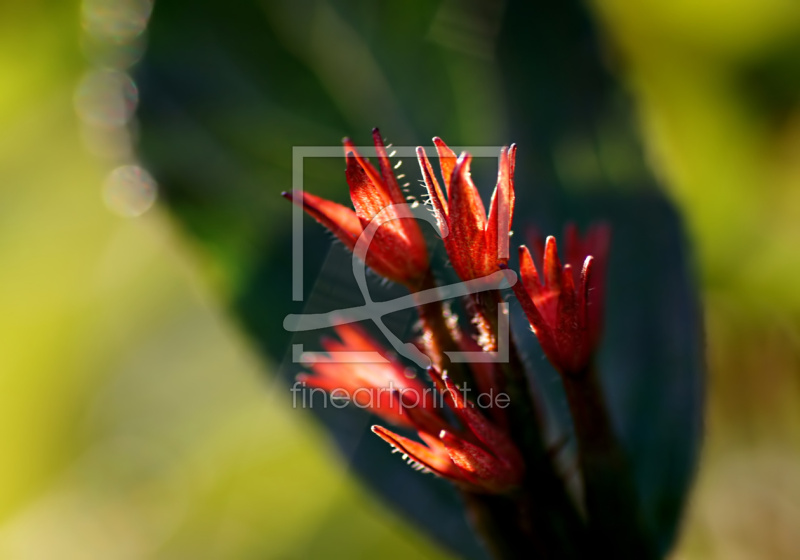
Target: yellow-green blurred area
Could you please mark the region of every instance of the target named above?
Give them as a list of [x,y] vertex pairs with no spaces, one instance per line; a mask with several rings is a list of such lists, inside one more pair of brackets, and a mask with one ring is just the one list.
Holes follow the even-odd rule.
[[[80,24],[78,3],[30,1],[0,4],[0,557],[4,560],[188,558],[438,558],[444,556],[350,478],[318,425],[292,408],[284,386],[272,386],[262,364],[227,316],[201,274],[203,259],[158,205],[138,219],[121,218],[110,211],[101,194],[109,166],[86,152],[72,97],[88,65],[79,47]],[[702,279],[710,382],[706,440],[700,468],[675,557],[683,559],[797,558],[800,554],[800,206],[800,100],[783,92],[800,92],[800,4],[793,0],[653,1],[612,0],[596,4],[613,45],[608,57],[619,63],[637,100],[649,156],[686,219]]]
[[597,4],[630,69],[630,86],[637,96],[642,124],[652,161],[661,170],[671,194],[683,212],[697,252],[703,287],[709,378],[707,436],[698,476],[676,558],[796,558],[800,550],[800,371],[800,173],[800,4],[778,0],[719,2],[632,2],[616,0]]

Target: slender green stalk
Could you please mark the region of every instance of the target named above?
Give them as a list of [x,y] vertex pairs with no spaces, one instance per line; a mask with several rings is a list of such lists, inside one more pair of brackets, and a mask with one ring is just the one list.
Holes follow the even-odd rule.
[[592,542],[615,557],[644,559],[657,557],[648,541],[640,510],[633,474],[624,452],[617,438],[610,419],[596,368],[591,364],[586,370],[576,375],[562,375],[563,382],[573,421],[578,447],[578,459],[583,478],[584,498]]

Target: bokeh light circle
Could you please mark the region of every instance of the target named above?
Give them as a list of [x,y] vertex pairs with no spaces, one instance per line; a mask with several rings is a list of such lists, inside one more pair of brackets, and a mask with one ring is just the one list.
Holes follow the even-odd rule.
[[143,168],[137,165],[123,165],[113,170],[105,181],[103,189],[103,196],[106,204],[111,211],[123,217],[139,217],[152,207],[157,197],[157,184],[151,175]]
[[96,70],[88,73],[80,83],[75,94],[75,107],[78,114],[86,123],[96,126],[117,127],[125,125],[133,114],[138,103],[138,90],[133,80],[124,72],[113,70]]
[[120,44],[134,39],[146,29],[152,9],[152,0],[84,0],[82,11],[82,21],[83,27],[87,33],[97,38]]

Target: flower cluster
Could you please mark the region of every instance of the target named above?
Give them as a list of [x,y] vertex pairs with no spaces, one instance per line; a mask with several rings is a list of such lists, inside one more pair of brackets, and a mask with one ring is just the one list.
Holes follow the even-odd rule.
[[[485,320],[503,299],[496,291],[465,306],[468,321],[461,321],[439,302],[419,303],[421,346],[438,353],[428,371],[432,385],[409,373],[407,368],[358,327],[346,324],[335,328],[340,340],[322,339],[322,345],[329,355],[316,360],[299,379],[311,386],[331,392],[344,388],[382,420],[401,430],[416,432],[416,440],[379,425],[371,430],[403,454],[413,465],[450,480],[468,492],[505,494],[525,484],[526,468],[522,450],[530,444],[530,426],[520,425],[537,416],[535,398],[529,395],[520,359],[507,364],[476,363],[465,367],[447,362],[445,350],[481,350],[482,339],[496,340],[496,333],[485,333],[498,326]],[[533,240],[534,254],[525,246],[519,248],[519,278],[512,288],[548,360],[564,376],[581,376],[589,369],[599,344],[602,319],[603,277],[609,242],[608,226],[595,226],[582,238],[573,225],[565,230],[565,265],[559,258],[555,237],[549,237],[543,244]],[[379,170],[359,154],[352,142],[345,140],[346,176],[353,209],[308,193],[283,193],[329,230],[377,274],[406,286],[413,293],[432,278],[427,246],[416,220],[409,211],[378,129],[372,131]],[[432,211],[441,232],[448,259],[461,281],[472,281],[509,268],[509,244],[515,204],[514,181],[516,146],[501,149],[497,181],[487,213],[470,173],[471,156],[466,152],[457,156],[441,139],[434,137],[442,183],[437,178],[424,148],[416,148],[419,164]],[[491,390],[510,386],[515,395],[523,395],[506,411],[492,410],[490,421],[456,385],[451,377]],[[383,363],[344,362],[332,359],[335,353],[369,351],[386,357]],[[427,397],[434,388],[449,412]],[[366,232],[373,236],[367,247],[358,241]]]

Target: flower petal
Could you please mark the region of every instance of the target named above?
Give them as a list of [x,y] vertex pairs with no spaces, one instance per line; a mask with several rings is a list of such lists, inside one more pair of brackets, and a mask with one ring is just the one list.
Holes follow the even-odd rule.
[[354,323],[344,323],[334,327],[336,333],[349,350],[354,351],[373,351],[385,356],[386,350],[381,345],[371,338],[363,328]]
[[551,328],[555,328],[557,320],[558,304],[559,291],[548,289],[542,285],[539,275],[530,252],[525,246],[519,246],[520,277],[525,290],[543,318]]
[[382,178],[371,164],[365,160],[353,149],[347,153],[346,179],[350,189],[350,194],[356,213],[364,226],[370,221],[382,210],[391,204],[391,200],[382,182]]
[[435,450],[415,441],[395,433],[379,425],[372,425],[371,431],[415,462],[434,473],[440,476],[457,480],[471,481],[463,475],[458,467],[453,463],[445,449],[441,447]]
[[[449,218],[450,230],[449,235],[445,240],[449,255],[454,268],[462,280],[477,278],[490,274],[493,270],[486,271],[486,251],[484,233],[486,225],[485,210],[477,189],[471,180],[470,171],[471,155],[464,153],[459,158],[451,179],[449,207]],[[492,260],[492,266],[496,269],[496,261]]]
[[446,430],[441,430],[440,437],[453,463],[464,472],[462,476],[466,476],[476,481],[487,490],[494,492],[501,492],[509,490],[519,485],[521,479],[504,463],[482,448],[456,436]]
[[417,147],[416,152],[418,160],[425,184],[440,231],[444,235],[449,234],[448,215],[448,208],[446,200],[439,184],[434,174],[430,163],[423,147]]
[[446,374],[438,375],[438,371],[434,368],[430,368],[431,376],[438,376],[444,386],[448,404],[460,419],[478,439],[482,443],[499,459],[507,463],[509,467],[521,473],[524,468],[524,463],[516,447],[506,434],[505,434],[485,418],[471,403],[466,400],[461,392],[451,379]]
[[543,316],[540,310],[531,298],[524,285],[524,282],[517,282],[512,287],[513,291],[523,310],[545,354],[550,358],[557,356],[557,346],[550,326]]
[[392,203],[397,204],[405,204],[406,200],[400,188],[396,178],[382,138],[378,128],[374,128],[372,133],[384,185],[387,193]]
[[516,152],[516,145],[512,145],[510,149],[502,148],[500,159],[497,184],[491,200],[488,221],[486,229],[486,246],[487,254],[491,257],[496,256],[498,262],[507,264],[509,256],[509,236],[511,229],[515,199],[512,170]]
[[578,308],[573,274],[571,265],[566,264],[562,272],[562,289],[559,295],[556,334],[557,342],[561,359],[559,365],[561,370],[573,372],[582,366],[581,362],[584,354],[583,334],[578,316]]
[[281,195],[303,208],[307,213],[333,233],[352,251],[357,240],[362,231],[361,223],[354,211],[342,205],[303,191],[299,193],[285,192]]
[[601,272],[596,270],[597,259],[592,256],[587,256],[582,270],[581,277],[580,293],[584,303],[583,317],[586,325],[587,335],[587,343],[590,348],[596,348],[599,342],[602,329],[603,309],[603,290],[598,281],[598,277],[602,276]]
[[560,292],[561,288],[561,278],[562,266],[558,256],[556,240],[554,236],[548,236],[546,240],[543,261],[543,268],[545,281],[544,285],[546,290],[551,291]]
[[437,149],[439,157],[439,163],[448,199],[450,196],[451,177],[457,163],[457,158],[455,153],[448,147],[444,141],[437,137],[433,137],[433,141]]

